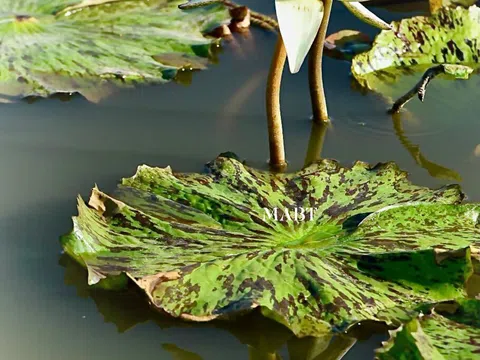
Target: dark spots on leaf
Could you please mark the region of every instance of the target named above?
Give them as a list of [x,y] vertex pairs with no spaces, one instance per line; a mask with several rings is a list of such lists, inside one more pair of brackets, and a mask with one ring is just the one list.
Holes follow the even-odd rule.
[[301,206],[303,203],[308,194],[305,190],[299,187],[296,182],[292,179],[290,179],[286,184],[285,191],[288,197],[292,199],[297,207]]
[[275,270],[279,273],[281,274],[282,272],[282,266],[283,265],[279,264],[275,266]]
[[228,274],[223,281],[222,288],[224,288],[226,291],[225,297],[230,298],[233,296],[233,286],[232,286],[234,279],[235,281],[235,276],[232,274]]
[[33,61],[33,57],[29,55],[24,55],[20,58],[23,58],[21,59],[27,62],[31,62]]
[[229,222],[244,223],[247,221],[239,217],[228,214],[219,214],[218,217],[221,223]]
[[181,272],[183,274],[191,273],[192,272],[196,269],[202,264],[199,263],[195,263],[182,267]]
[[27,21],[33,18],[29,15],[17,15],[16,14],[15,19],[18,22],[22,22]]
[[246,259],[251,260],[257,257],[258,257],[259,253],[259,251],[253,251],[245,255]]
[[[130,267],[117,264],[104,264],[99,267],[99,268],[103,274],[116,274],[130,271],[131,269]],[[128,263],[128,260],[123,259],[125,260],[119,261],[120,262]]]
[[112,253],[131,252],[143,252],[145,249],[143,247],[137,246],[130,246],[132,247],[126,246],[114,246],[116,247],[112,247],[108,250]]
[[451,53],[455,55],[459,61],[463,61],[464,60],[464,56],[462,51],[461,50],[453,40],[450,40],[447,44],[448,47]]
[[269,258],[271,256],[277,252],[274,250],[270,250],[266,252],[262,255],[262,259],[265,260]]
[[273,226],[267,223],[263,220],[257,216],[253,215],[251,217],[252,221],[256,223],[257,224],[269,229],[274,229]]
[[[360,293],[360,296],[362,301],[364,305],[369,306],[374,306],[376,305],[375,300],[373,297],[368,297],[362,293]],[[358,305],[357,303],[356,305]],[[361,309],[361,306],[360,307]]]

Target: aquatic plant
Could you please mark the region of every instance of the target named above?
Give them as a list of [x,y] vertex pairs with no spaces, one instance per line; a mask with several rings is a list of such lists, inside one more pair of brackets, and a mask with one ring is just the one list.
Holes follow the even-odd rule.
[[382,89],[386,83],[395,83],[407,74],[414,72],[422,74],[419,81],[393,104],[391,111],[396,113],[411,99],[416,95],[424,102],[427,86],[438,74],[451,79],[467,79],[478,68],[480,49],[477,39],[480,35],[480,8],[472,6],[468,8],[458,7],[443,7],[430,16],[417,16],[392,23],[392,30],[383,30],[376,38],[371,49],[354,57],[352,63],[352,74],[361,86],[382,93],[386,92]]
[[480,232],[477,226],[480,207],[474,204],[458,205],[464,197],[457,186],[450,186],[435,190],[412,185],[393,163],[372,167],[360,162],[348,169],[329,159],[317,162],[296,173],[276,174],[256,170],[231,157],[221,156],[207,165],[207,174],[178,174],[169,169],[140,166],[133,177],[125,179],[112,197],[95,188],[87,205],[80,198],[73,231],[61,240],[65,251],[88,269],[90,285],[126,274],[147,296],[153,307],[172,316],[196,322],[231,316],[258,308],[267,316],[287,326],[298,336],[327,334],[333,329],[343,330],[362,320],[384,321],[392,325],[407,319],[419,304],[449,300],[466,296],[465,283],[473,271],[471,254],[479,250]]
[[[251,168],[231,153],[225,153],[206,165],[206,174],[186,174],[173,172],[170,168],[154,168],[141,165],[133,177],[124,179],[111,196],[94,187],[88,204],[78,197],[78,215],[73,218],[73,230],[61,239],[65,252],[88,270],[88,284],[111,289],[120,288],[131,282],[143,292],[153,308],[172,317],[200,322],[233,317],[257,309],[265,316],[287,327],[298,337],[315,336],[326,344],[335,334],[342,333],[365,321],[386,324],[397,329],[377,356],[382,359],[402,358],[402,347],[419,359],[429,359],[429,355],[442,356],[444,343],[451,343],[459,358],[477,348],[478,325],[469,319],[478,315],[478,301],[468,299],[468,282],[478,271],[478,255],[480,251],[479,204],[463,204],[464,195],[455,184],[434,190],[411,184],[394,163],[371,166],[360,161],[347,168],[332,160],[317,160],[325,132],[326,119],[316,116],[304,170],[288,174],[261,171]],[[280,32],[270,74],[267,98],[272,165],[282,166],[279,142],[283,146],[278,95],[283,67],[288,55],[291,72],[298,71],[309,49],[313,45],[309,75],[313,97],[324,97],[321,81],[321,58],[323,45],[332,1],[305,1],[306,7],[293,7],[298,13],[282,31],[282,11],[294,4],[292,0],[278,0]],[[290,41],[289,26],[299,21],[307,24],[307,34],[300,44]],[[342,356],[355,342],[338,335],[339,343],[328,353]],[[363,18],[390,27],[356,4],[354,10],[362,13]],[[456,335],[439,339],[438,328],[445,332],[458,329]],[[204,0],[194,2],[186,8],[211,2]],[[166,346],[173,353],[182,353],[181,349]],[[319,4],[325,7],[318,18]],[[310,22],[303,22],[305,16],[312,17]],[[313,83],[321,93],[315,93]]]
[[[266,106],[268,125],[270,157],[270,165],[275,168],[284,168],[286,164],[280,106],[280,88],[283,69],[287,56],[291,73],[298,72],[308,52],[312,47],[309,64],[309,80],[313,117],[315,122],[324,122],[329,120],[323,84],[322,67],[323,51],[333,0],[276,0],[275,4],[280,33],[274,52],[267,83]],[[373,14],[360,3],[345,0],[341,2],[356,16],[364,22],[383,29],[390,29],[390,25]],[[184,9],[195,8],[213,3],[222,2],[222,0],[191,0],[180,7]]]
[[470,299],[424,306],[420,310],[419,316],[396,329],[390,332],[391,337],[376,354],[379,360],[393,360],[410,359],[414,360],[447,359],[457,360],[468,359],[480,359],[480,300]]
[[180,1],[146,0],[133,1],[89,0],[0,0],[0,32],[2,39],[0,46],[0,100],[7,101],[20,97],[35,96],[46,97],[56,93],[79,93],[92,101],[98,101],[119,87],[129,87],[141,83],[163,83],[173,79],[179,70],[205,68],[211,54],[210,50],[216,39],[204,37],[204,33],[230,21],[230,15],[224,6],[216,6],[185,13],[177,8]]
[[[270,163],[275,166],[284,166],[286,162],[284,149],[280,107],[280,94],[281,76],[286,56],[288,56],[289,68],[292,73],[298,72],[308,52],[312,47],[309,62],[309,82],[313,119],[317,122],[329,121],[328,113],[323,83],[322,66],[323,51],[333,0],[276,0],[275,4],[280,28],[280,34],[273,57],[267,87],[267,115],[269,123],[270,155]],[[356,16],[368,23],[383,29],[390,29],[389,25],[377,17],[358,2],[342,1],[345,6]]]

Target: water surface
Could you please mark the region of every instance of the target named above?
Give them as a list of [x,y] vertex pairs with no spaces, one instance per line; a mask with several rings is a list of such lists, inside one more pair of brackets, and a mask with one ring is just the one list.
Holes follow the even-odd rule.
[[[76,214],[76,194],[86,197],[94,183],[107,192],[112,190],[119,179],[133,174],[138,163],[160,166],[171,165],[176,171],[201,171],[204,163],[224,151],[232,151],[256,166],[264,166],[268,155],[264,99],[265,82],[276,35],[255,29],[247,39],[239,36],[224,46],[218,62],[203,73],[196,73],[190,86],[175,84],[124,91],[96,105],[76,96],[66,103],[54,99],[1,105],[0,126],[0,200],[0,254],[2,293],[0,300],[0,357],[13,360],[146,359],[171,359],[176,348],[197,354],[204,359],[247,359],[252,344],[266,350],[278,348],[283,359],[288,359],[287,335],[281,327],[259,321],[266,330],[251,334],[252,322],[233,326],[194,326],[164,319],[147,320],[151,316],[136,293],[122,293],[117,304],[111,295],[87,289],[84,285],[84,273],[63,258],[61,267],[58,236],[71,229],[70,216]],[[446,91],[433,82],[424,105],[414,100],[396,124],[385,112],[387,106],[382,98],[372,93],[364,94],[352,89],[348,63],[325,59],[325,78],[329,108],[334,122],[325,139],[323,155],[350,164],[357,159],[373,163],[393,160],[410,173],[410,178],[419,185],[438,187],[453,180],[432,177],[422,165],[433,163],[441,167],[432,173],[443,177],[442,167],[454,171],[462,178],[461,184],[472,201],[480,201],[480,159],[474,153],[480,140],[479,104],[467,85],[456,82],[442,84]],[[282,91],[282,105],[287,155],[292,170],[302,166],[311,127],[306,67],[296,76],[285,73]],[[336,1],[330,32],[345,28],[360,29],[372,35],[376,32],[353,17]],[[377,337],[359,344],[345,359],[372,359],[372,349],[381,338]],[[250,0],[245,3],[265,13],[273,13],[273,3]],[[379,9],[379,14],[390,21],[406,15]],[[184,355],[182,359],[195,359],[195,355]]]

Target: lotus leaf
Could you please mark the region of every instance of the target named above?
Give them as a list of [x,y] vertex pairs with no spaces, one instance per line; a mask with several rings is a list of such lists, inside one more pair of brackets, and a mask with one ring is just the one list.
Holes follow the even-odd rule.
[[376,352],[379,360],[445,360],[480,359],[480,300],[464,300],[456,304],[440,304],[434,307],[428,315],[421,314],[420,317],[412,320],[391,333],[392,335],[388,342],[384,343],[384,347]]
[[330,160],[317,162],[296,173],[276,174],[252,169],[233,157],[221,156],[206,166],[206,174],[174,173],[171,169],[140,166],[133,177],[124,179],[112,197],[94,188],[88,205],[80,198],[72,232],[61,239],[65,251],[88,269],[90,285],[106,278],[127,274],[147,295],[153,307],[175,317],[196,321],[204,321],[232,316],[258,307],[267,316],[289,327],[297,335],[321,335],[334,329],[343,329],[356,322],[369,319],[393,323],[409,317],[418,304],[450,300],[466,295],[465,284],[472,272],[471,252],[480,246],[479,205],[461,204],[463,196],[458,187],[453,185],[434,190],[412,185],[394,163],[373,166],[358,161],[350,169]]
[[[136,1],[116,0],[0,0],[0,32],[2,39],[0,46],[0,94],[5,98],[31,96],[45,97],[55,93],[80,93],[92,101],[99,100],[118,86],[131,86],[137,83],[161,83],[172,79],[182,64],[172,63],[171,58],[190,58],[189,62],[194,62],[197,57],[208,57],[213,39],[204,38],[203,33],[230,20],[228,11],[221,5],[184,12],[177,8],[181,1],[159,0],[140,0]],[[170,58],[168,62],[162,64],[162,58]]]
[[443,8],[430,17],[418,16],[392,23],[393,30],[384,30],[376,37],[372,49],[355,57],[352,63],[352,73],[359,83],[364,86],[375,90],[378,80],[393,82],[404,72],[418,71],[423,73],[429,68],[437,64],[450,65],[462,65],[463,67],[447,67],[448,73],[455,78],[466,78],[471,71],[465,67],[478,68],[480,52],[480,47],[477,40],[480,35],[480,8],[472,6],[468,8]]
[[431,12],[435,12],[441,9],[441,8],[449,6],[450,7],[455,7],[460,6],[467,7],[472,5],[476,3],[478,1],[476,0],[429,0]]

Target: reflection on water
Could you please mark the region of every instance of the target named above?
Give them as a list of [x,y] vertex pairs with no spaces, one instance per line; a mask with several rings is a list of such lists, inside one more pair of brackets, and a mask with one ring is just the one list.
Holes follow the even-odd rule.
[[431,176],[436,178],[450,180],[460,182],[461,178],[459,174],[453,170],[447,168],[437,164],[427,159],[422,153],[420,149],[419,145],[413,144],[408,138],[405,134],[403,127],[402,118],[402,113],[398,113],[392,115],[393,124],[395,132],[399,140],[415,161],[419,166],[427,170]]
[[[58,237],[71,229],[70,217],[76,213],[76,194],[87,196],[95,182],[108,192],[112,190],[119,179],[133,174],[137,165],[143,163],[155,166],[171,165],[176,171],[201,171],[205,163],[224,151],[233,151],[254,166],[267,168],[268,148],[264,104],[265,80],[275,39],[274,34],[254,29],[248,38],[236,37],[219,55],[219,62],[202,72],[194,73],[190,86],[174,84],[123,91],[95,106],[78,96],[65,103],[56,99],[1,105],[0,126],[0,235],[0,278],[2,286],[0,321],[0,358],[16,360],[151,359],[171,359],[177,356],[196,356],[208,360],[242,360],[254,356],[301,359],[315,354],[326,342],[303,346],[282,327],[259,317],[241,319],[233,324],[221,323],[196,325],[170,320],[151,313],[140,294],[129,290],[115,295],[86,287],[84,272],[57,265],[60,249]],[[394,160],[411,174],[410,178],[417,184],[437,187],[452,181],[433,177],[422,166],[434,161],[446,169],[454,169],[463,180],[461,184],[472,201],[480,201],[480,159],[472,153],[479,143],[478,100],[471,96],[475,82],[432,82],[426,103],[413,102],[407,107],[415,120],[395,124],[386,112],[387,105],[376,94],[356,92],[350,88],[349,63],[325,59],[325,81],[329,106],[334,121],[324,134],[319,130],[309,143],[311,129],[308,87],[305,67],[295,77],[285,72],[282,90],[282,105],[287,155],[291,171],[303,166],[308,148],[311,159],[319,156],[322,141],[321,156],[334,158],[347,165],[358,159],[373,163]],[[359,22],[336,2],[330,32],[349,27],[374,35],[375,30]],[[356,343],[344,359],[371,359],[383,335],[378,335]],[[249,0],[245,3],[265,13],[273,13],[273,2]],[[400,18],[403,14],[376,8],[378,14],[388,20]],[[305,355],[299,351],[313,349]]]
[[[102,315],[105,322],[114,324],[119,332],[123,333],[133,328],[138,324],[150,321],[163,329],[171,327],[190,328],[213,328],[231,333],[242,344],[247,345],[248,351],[248,359],[252,360],[269,359],[316,360],[333,360],[343,357],[357,341],[353,337],[335,336],[328,335],[323,338],[306,338],[298,339],[287,329],[281,325],[263,317],[256,311],[228,322],[222,320],[194,325],[186,322],[181,322],[155,312],[148,307],[146,300],[136,287],[132,286],[122,291],[108,291],[90,287],[86,284],[87,272],[66,254],[60,258],[60,263],[65,269],[65,284],[75,286],[78,296],[93,299],[98,311]],[[203,359],[200,355],[187,349],[182,348],[173,343],[162,343],[162,348],[170,353],[175,360],[188,360]],[[374,332],[378,333],[380,329],[363,326],[361,330],[357,329],[355,331],[363,334],[364,338],[368,338],[365,334]],[[361,352],[357,352],[355,356],[361,356]],[[362,337],[357,334],[353,334],[361,339]],[[220,344],[219,352],[223,351]]]

